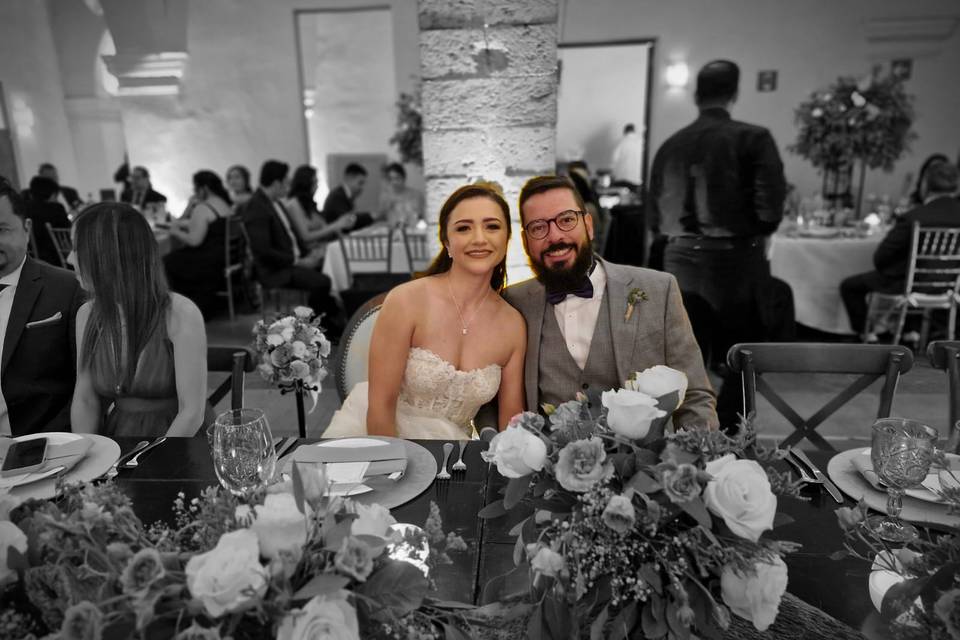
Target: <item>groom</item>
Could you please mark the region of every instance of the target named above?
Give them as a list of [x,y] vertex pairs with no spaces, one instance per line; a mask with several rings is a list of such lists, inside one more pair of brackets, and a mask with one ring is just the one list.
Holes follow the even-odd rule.
[[535,411],[545,403],[556,405],[574,398],[582,390],[596,408],[602,391],[621,388],[629,375],[655,365],[665,365],[686,373],[688,383],[687,393],[673,415],[673,426],[718,426],[715,398],[674,277],[666,273],[607,262],[592,254],[593,222],[572,182],[565,177],[543,176],[530,179],[521,190],[519,201],[523,244],[536,278],[505,289],[504,298],[524,315],[528,337],[525,367],[526,406]]

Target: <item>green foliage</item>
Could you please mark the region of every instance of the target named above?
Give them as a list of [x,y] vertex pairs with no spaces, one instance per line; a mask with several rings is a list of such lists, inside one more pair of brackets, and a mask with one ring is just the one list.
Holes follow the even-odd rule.
[[388,142],[392,145],[396,145],[402,162],[423,165],[422,139],[422,113],[420,103],[420,92],[419,87],[412,93],[401,93],[396,103],[397,113],[397,130]]

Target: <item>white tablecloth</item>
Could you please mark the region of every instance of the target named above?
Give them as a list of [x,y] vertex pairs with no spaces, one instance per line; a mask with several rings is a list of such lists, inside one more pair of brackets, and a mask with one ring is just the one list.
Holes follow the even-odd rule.
[[790,237],[776,233],[771,239],[770,256],[772,275],[787,282],[793,290],[796,318],[798,323],[829,333],[847,334],[856,333],[851,327],[840,296],[839,285],[848,276],[873,270],[872,257],[883,236],[879,234],[863,238],[836,238],[826,239]]
[[[346,262],[340,242],[334,241],[327,245],[322,271],[331,281],[331,293],[336,296],[341,290],[349,288],[351,284],[348,274]],[[401,234],[394,234],[390,270],[393,273],[403,273],[409,271],[406,251]],[[356,273],[368,273],[382,271],[382,264],[366,262],[360,262],[351,264],[351,272]],[[416,271],[425,269],[429,264],[429,260],[414,260],[413,266]],[[369,227],[370,231],[365,229],[354,233],[383,233],[384,229],[380,227]]]

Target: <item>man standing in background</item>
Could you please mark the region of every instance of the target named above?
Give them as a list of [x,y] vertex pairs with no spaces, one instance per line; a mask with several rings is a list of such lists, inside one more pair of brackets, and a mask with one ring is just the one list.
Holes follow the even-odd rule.
[[[696,121],[669,137],[654,157],[650,180],[651,224],[668,238],[664,254],[664,269],[676,276],[705,360],[722,366],[729,346],[736,343],[763,339],[756,290],[770,278],[770,267],[765,255],[765,239],[776,230],[782,218],[786,186],[782,164],[775,142],[767,129],[731,119],[730,110],[738,96],[739,68],[734,62],[719,60],[706,64],[698,73],[695,99],[700,113]],[[722,425],[729,427],[736,416],[734,399],[726,408],[722,399],[717,403]]]
[[630,123],[623,128],[623,136],[617,144],[612,154],[611,163],[614,178],[619,181],[628,182],[635,186],[640,186],[642,182],[642,169],[643,141],[640,135],[636,132],[634,124]]

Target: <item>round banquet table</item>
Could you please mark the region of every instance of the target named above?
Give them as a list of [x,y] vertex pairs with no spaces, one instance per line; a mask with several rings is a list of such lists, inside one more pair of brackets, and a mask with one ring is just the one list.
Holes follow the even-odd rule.
[[839,286],[842,280],[852,275],[873,270],[873,254],[883,237],[880,233],[866,237],[848,238],[822,238],[794,237],[782,234],[772,235],[769,251],[772,275],[788,283],[793,291],[796,321],[801,324],[827,333],[844,334],[857,333],[851,326],[840,296]]

